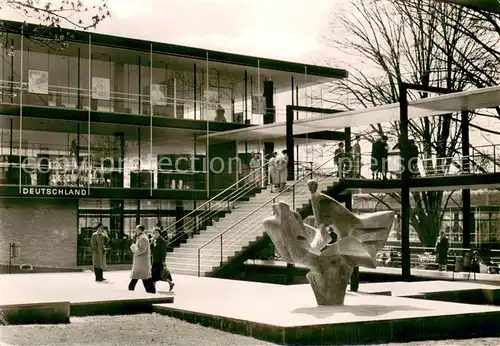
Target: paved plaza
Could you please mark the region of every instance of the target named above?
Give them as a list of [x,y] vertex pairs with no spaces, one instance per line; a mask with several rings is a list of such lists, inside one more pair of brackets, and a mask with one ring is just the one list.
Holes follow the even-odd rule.
[[449,282],[437,281],[407,283],[403,282],[361,284],[358,293],[347,292],[345,306],[317,306],[312,290],[308,284],[289,286],[181,275],[173,277],[176,284],[174,292],[169,292],[167,283],[158,283],[158,294],[147,294],[139,284],[134,292],[127,291],[130,272],[126,271],[106,272],[107,283],[96,283],[91,272],[76,273],[16,274],[0,276],[0,306],[70,301],[73,316],[73,305],[86,304],[100,304],[107,302],[147,301],[152,311],[175,318],[234,333],[278,343],[296,342],[302,344],[320,344],[328,340],[344,343],[405,341],[407,337],[416,339],[449,338],[457,337],[454,333],[463,333],[459,336],[483,336],[485,327],[488,334],[495,321],[500,320],[500,307],[491,305],[476,305],[425,299],[426,294],[466,291],[484,291],[498,300],[499,287],[470,282]]
[[146,293],[141,283],[137,284],[135,291],[128,291],[129,271],[106,272],[105,277],[107,281],[100,283],[95,282],[93,272],[89,272],[67,273],[14,274],[6,275],[0,275],[0,305],[22,304],[67,301],[73,304],[89,302],[133,300],[138,299],[158,300],[175,296],[175,292],[168,292],[168,284],[162,282],[157,285],[157,294]]

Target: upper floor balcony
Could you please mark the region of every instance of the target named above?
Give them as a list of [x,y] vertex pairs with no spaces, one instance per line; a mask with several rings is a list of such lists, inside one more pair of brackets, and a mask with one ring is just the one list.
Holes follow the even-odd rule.
[[20,105],[163,117],[246,124],[262,124],[265,112],[273,112],[278,105],[280,94],[286,93],[286,103],[291,103],[293,93],[295,98],[300,90],[348,76],[346,71],[327,67],[288,62],[199,49],[82,32],[76,32],[72,40],[62,44],[42,43],[37,39],[29,39],[16,33],[8,33],[0,38],[0,100],[1,104]]

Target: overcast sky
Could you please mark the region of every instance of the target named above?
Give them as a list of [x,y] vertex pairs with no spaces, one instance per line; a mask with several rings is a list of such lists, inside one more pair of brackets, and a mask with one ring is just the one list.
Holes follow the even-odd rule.
[[[142,39],[265,57],[302,62],[314,62],[321,64],[328,60],[328,49],[324,44],[323,36],[327,33],[332,11],[341,0],[108,0],[112,16],[99,25],[97,32]],[[8,19],[16,19],[13,13],[2,8],[2,17]],[[98,0],[83,0],[88,3]]]

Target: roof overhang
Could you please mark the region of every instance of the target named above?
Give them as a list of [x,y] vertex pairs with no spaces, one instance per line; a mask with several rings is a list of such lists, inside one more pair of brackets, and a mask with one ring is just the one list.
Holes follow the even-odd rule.
[[[454,93],[409,102],[408,116],[410,120],[415,119],[442,115],[462,111],[496,107],[500,105],[500,86],[484,88]],[[371,124],[395,122],[400,120],[400,107],[399,103],[376,107],[318,116],[314,118],[294,121],[293,130],[294,135],[297,135],[322,131],[366,126]],[[270,140],[286,137],[286,122],[280,122],[271,124],[255,126],[253,127],[209,134],[209,138],[213,139],[249,141]]]
[[[141,65],[149,66],[150,53],[152,53],[152,66],[156,68],[165,68],[168,64],[169,68],[192,72],[193,65],[197,63],[200,70],[204,68],[217,69],[224,79],[224,74],[241,82],[247,73],[249,78],[254,77],[253,83],[257,83],[257,74],[267,77],[271,76],[275,87],[279,92],[290,91],[293,77],[295,85],[300,88],[333,82],[333,80],[347,78],[349,74],[345,69],[272,59],[218,51],[194,47],[190,47],[160,42],[156,42],[127,37],[122,37],[87,31],[77,31],[69,29],[58,28],[39,30],[39,26],[35,24],[4,20],[0,31],[19,35],[22,29],[27,37],[31,35],[38,37],[44,35],[50,38],[62,34],[68,37],[68,41],[74,44],[62,50],[51,50],[51,54],[70,54],[70,56],[86,56],[89,43],[90,34],[92,46],[91,52],[93,60],[111,61],[118,63],[138,64],[137,55],[142,56]],[[25,40],[24,44],[29,46],[29,52],[47,52],[47,47],[35,41]],[[20,44],[20,37],[12,36],[11,38],[17,48]]]

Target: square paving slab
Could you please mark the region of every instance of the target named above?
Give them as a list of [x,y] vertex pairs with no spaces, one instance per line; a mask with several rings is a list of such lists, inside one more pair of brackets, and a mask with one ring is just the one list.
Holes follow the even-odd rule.
[[[50,310],[59,303],[69,303],[70,316],[82,316],[86,315],[151,312],[153,303],[173,303],[175,292],[168,292],[168,284],[160,282],[157,286],[158,293],[154,294],[146,293],[141,282],[137,284],[135,291],[128,291],[129,271],[125,272],[105,272],[106,281],[101,283],[95,282],[93,272],[67,273],[11,274],[0,275],[0,309],[13,313],[25,310],[32,314],[33,309],[39,310],[42,315],[44,310]],[[39,323],[39,318],[35,322]],[[51,323],[50,319],[46,322]]]
[[[347,293],[344,306],[317,306],[312,290],[309,285],[286,286],[249,282],[181,276],[176,276],[178,294],[173,304],[154,304],[155,311],[189,321],[274,342],[292,344],[328,344],[335,343],[352,344],[444,338],[492,334],[497,330],[500,319],[500,307],[463,304],[360,293]],[[421,291],[413,287],[410,292]],[[403,290],[404,282],[398,286]],[[388,288],[382,286],[379,291]]]

